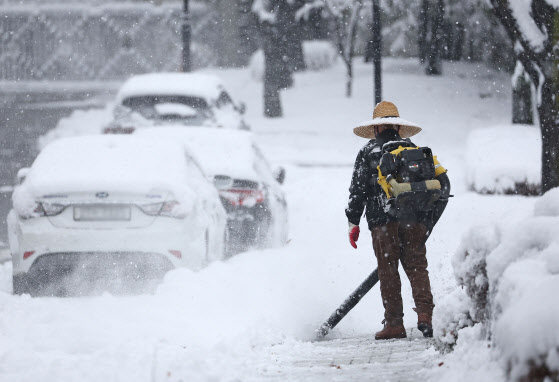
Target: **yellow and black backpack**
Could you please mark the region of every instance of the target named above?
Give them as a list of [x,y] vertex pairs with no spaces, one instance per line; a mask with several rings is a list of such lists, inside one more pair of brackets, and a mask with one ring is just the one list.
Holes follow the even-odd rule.
[[419,212],[432,211],[435,203],[441,197],[441,183],[435,178],[446,171],[433,155],[431,149],[427,147],[418,147],[404,141],[386,143],[383,147],[383,153],[378,168],[378,182],[383,191],[382,197],[388,213],[395,217],[415,216]]

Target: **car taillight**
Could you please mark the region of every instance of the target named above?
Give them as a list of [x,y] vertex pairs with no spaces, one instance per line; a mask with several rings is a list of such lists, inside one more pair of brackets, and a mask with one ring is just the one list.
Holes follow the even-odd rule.
[[24,260],[32,256],[35,252],[36,251],[26,251],[25,253],[24,251],[23,258]]
[[45,203],[43,202],[35,202],[35,206],[32,212],[28,211],[24,213],[20,213],[19,216],[23,219],[28,219],[40,217],[50,216],[54,216],[60,214],[67,207],[66,205]]
[[184,211],[178,201],[167,201],[167,202],[147,204],[137,206],[146,214],[152,216],[164,216],[178,218],[183,218],[186,216]]
[[262,190],[256,189],[243,189],[239,188],[237,189],[233,189],[219,190],[220,196],[227,200],[231,204],[234,206],[239,206],[252,207],[259,203],[262,203],[264,200],[264,194]]
[[37,202],[36,205],[35,209],[33,211],[33,215],[28,217],[52,216],[54,216],[60,214],[67,206],[59,204],[53,204],[41,202]]
[[40,203],[41,206],[43,211],[44,216],[54,216],[59,214],[67,207],[64,205],[58,204]]

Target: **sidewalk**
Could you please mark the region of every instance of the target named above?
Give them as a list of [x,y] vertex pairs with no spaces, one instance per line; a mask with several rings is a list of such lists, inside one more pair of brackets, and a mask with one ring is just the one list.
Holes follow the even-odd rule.
[[292,345],[286,350],[284,345],[275,346],[272,353],[277,354],[276,365],[268,366],[261,379],[281,381],[382,381],[416,381],[425,373],[425,369],[436,366],[438,354],[432,347],[432,341],[424,338],[416,328],[407,329],[408,338],[404,339],[384,341],[375,341],[373,335],[346,339],[316,342],[304,347],[293,349]]

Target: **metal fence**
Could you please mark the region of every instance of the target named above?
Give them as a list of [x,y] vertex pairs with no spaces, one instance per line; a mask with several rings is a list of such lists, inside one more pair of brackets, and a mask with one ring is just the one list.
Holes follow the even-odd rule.
[[[180,30],[182,19],[180,4],[156,5],[145,3],[83,3],[54,1],[23,4],[0,1],[0,81],[64,81],[119,80],[136,73],[155,71],[176,70],[180,68],[181,37]],[[210,65],[216,58],[215,44],[220,39],[215,30],[216,16],[201,3],[194,3],[191,9],[191,21],[193,33],[193,66],[200,67]]]

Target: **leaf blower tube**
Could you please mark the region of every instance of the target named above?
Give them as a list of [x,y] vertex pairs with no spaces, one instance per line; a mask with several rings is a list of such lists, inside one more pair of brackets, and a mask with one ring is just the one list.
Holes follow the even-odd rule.
[[378,269],[375,269],[367,278],[343,303],[316,332],[317,339],[323,339],[329,332],[333,328],[351,311],[379,280],[378,275]]

